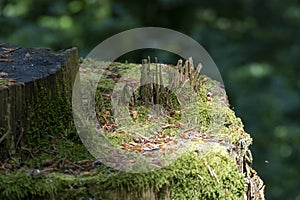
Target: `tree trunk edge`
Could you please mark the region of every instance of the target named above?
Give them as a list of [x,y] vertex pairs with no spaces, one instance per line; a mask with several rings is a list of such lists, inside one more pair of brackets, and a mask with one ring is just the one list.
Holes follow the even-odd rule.
[[[0,153],[2,157],[7,158],[20,150],[21,146],[25,145],[28,137],[27,132],[32,132],[33,119],[37,118],[36,113],[39,109],[41,101],[39,95],[42,95],[44,90],[48,91],[47,96],[44,100],[48,101],[52,103],[60,97],[66,103],[65,105],[70,112],[66,114],[71,116],[71,111],[72,88],[79,68],[78,63],[78,49],[74,47],[58,53],[49,52],[50,54],[54,54],[59,59],[63,58],[63,62],[58,66],[59,68],[56,72],[43,77],[40,77],[31,81],[23,83],[16,83],[0,89],[0,103],[1,107],[0,112],[1,119],[0,120]],[[45,115],[39,119],[44,120],[51,119],[45,111],[40,111],[40,115]],[[34,124],[43,123],[42,121],[38,121]],[[41,128],[40,132],[43,132]]]

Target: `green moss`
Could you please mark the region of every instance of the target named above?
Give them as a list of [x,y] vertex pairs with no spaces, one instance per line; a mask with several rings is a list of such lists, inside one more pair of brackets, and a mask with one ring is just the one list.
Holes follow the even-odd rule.
[[119,146],[123,143],[126,143],[132,140],[133,138],[133,136],[129,134],[127,134],[124,132],[118,132],[118,134],[113,133],[109,133],[105,134],[106,138],[109,139],[110,142],[117,147],[121,147]]
[[24,159],[23,164],[25,164],[26,168],[40,168],[38,169],[44,168],[43,163],[47,160],[57,161],[66,158],[70,159],[73,161],[87,160],[92,160],[93,158],[83,145],[80,143],[76,143],[76,142],[65,139],[61,139],[56,141],[51,141],[53,142],[53,146],[49,147],[48,149],[46,148],[39,152],[34,154],[33,158],[29,159]]
[[30,115],[30,127],[29,134],[26,134],[27,144],[31,146],[35,146],[37,144],[41,144],[43,139],[49,140],[56,137],[61,137],[61,134],[66,134],[68,129],[71,128],[72,119],[70,98],[67,93],[62,93],[60,87],[65,87],[66,81],[62,79],[63,75],[61,76],[57,75],[56,80],[52,81],[57,85],[55,85],[57,93],[55,95],[45,88],[43,81],[35,83],[35,90],[37,91],[36,98],[37,96],[36,102],[32,105],[27,106],[31,108]]
[[228,155],[225,149],[220,148],[208,153],[203,157],[194,152],[190,152],[180,158],[168,167],[155,171],[146,173],[136,174],[115,171],[103,166],[97,168],[96,173],[92,176],[85,176],[81,175],[75,176],[58,173],[45,174],[34,175],[27,171],[23,171],[7,174],[0,174],[0,195],[1,199],[12,198],[10,199],[27,198],[37,196],[42,196],[48,199],[52,198],[57,199],[83,198],[94,197],[99,198],[104,195],[109,200],[111,196],[105,192],[111,190],[111,194],[118,193],[124,196],[141,196],[148,190],[152,190],[157,193],[167,188],[171,191],[171,199],[240,199],[244,190],[244,184],[243,175],[237,169],[235,162]]
[[[198,94],[198,101],[199,113],[196,113],[201,116],[199,123],[206,130],[210,129],[214,129],[213,133],[216,134],[220,138],[228,140],[232,144],[238,144],[242,138],[246,143],[248,147],[252,142],[251,136],[244,131],[244,126],[240,118],[236,117],[234,111],[230,109],[228,105],[221,103],[217,101],[207,101],[207,91],[211,90],[211,88],[220,84],[213,80],[209,79],[203,83],[200,88]],[[220,97],[216,93],[216,99]],[[203,80],[206,76],[201,76]]]

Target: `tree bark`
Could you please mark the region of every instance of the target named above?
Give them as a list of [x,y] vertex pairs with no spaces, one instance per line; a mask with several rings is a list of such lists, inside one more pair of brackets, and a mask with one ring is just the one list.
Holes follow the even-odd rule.
[[[33,48],[24,48],[8,45],[0,45],[0,51],[1,55],[6,57],[5,61],[0,62],[0,72],[2,75],[0,82],[0,151],[1,157],[7,157],[14,154],[19,148],[25,146],[30,134],[35,134],[35,137],[42,138],[45,130],[38,125],[51,124],[52,127],[65,125],[61,124],[56,124],[54,112],[47,111],[47,106],[54,105],[56,101],[63,103],[60,107],[71,111],[70,102],[72,97],[71,92],[78,68],[77,48],[73,48],[56,53],[52,52],[47,49]],[[69,116],[63,115],[68,119],[71,115],[70,111]]]

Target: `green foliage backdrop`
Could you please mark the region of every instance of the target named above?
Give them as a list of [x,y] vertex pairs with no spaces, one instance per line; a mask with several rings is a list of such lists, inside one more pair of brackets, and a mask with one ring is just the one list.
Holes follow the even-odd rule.
[[174,29],[190,36],[197,40],[209,52],[221,71],[228,95],[232,106],[245,123],[245,129],[254,137],[254,144],[252,148],[254,156],[254,166],[266,183],[266,195],[268,199],[291,199],[300,198],[299,190],[300,186],[300,114],[300,69],[299,65],[300,49],[300,5],[298,0],[290,0],[284,1],[276,0],[258,1],[260,0],[202,1],[162,0],[143,1],[135,0],[51,0],[0,0],[0,43],[9,43],[29,47],[49,47],[56,50],[77,46],[83,57],[99,43],[108,37],[121,31],[133,28],[147,26],[156,26]]

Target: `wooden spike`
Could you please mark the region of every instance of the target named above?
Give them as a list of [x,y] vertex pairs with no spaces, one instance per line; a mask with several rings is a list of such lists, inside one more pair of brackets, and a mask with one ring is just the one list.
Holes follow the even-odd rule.
[[191,86],[194,88],[195,92],[197,92],[199,88],[199,80],[200,72],[202,68],[203,67],[201,63],[199,63],[194,73],[193,72],[193,77],[191,82]]
[[150,58],[146,59],[143,59],[142,62],[141,74],[140,85],[141,85],[140,90],[140,94],[142,102],[146,105],[149,105],[150,102],[152,97],[151,85],[149,84],[151,79],[150,69],[150,65],[149,60]]
[[159,66],[159,76],[160,80],[160,84],[163,88],[163,82],[162,71],[162,67],[160,63]]
[[179,85],[183,80],[183,68],[182,64],[183,62],[181,58],[179,61],[178,59],[177,67],[178,65],[178,70],[180,75],[178,80],[178,84],[175,85],[175,87],[178,87]]
[[159,98],[158,100],[159,96],[159,82],[158,82],[159,80],[158,75],[159,77],[158,67],[158,63],[156,63],[155,66],[155,82],[152,82],[156,84],[153,84],[154,90],[155,99],[154,97],[155,100],[154,103],[157,104],[159,103]]
[[189,67],[189,62],[190,61],[186,60],[184,68],[184,78],[182,82],[183,82],[188,79]]
[[192,57],[189,57],[188,59],[189,63],[188,73],[189,75],[190,80],[192,77],[192,72],[194,69],[193,61]]

